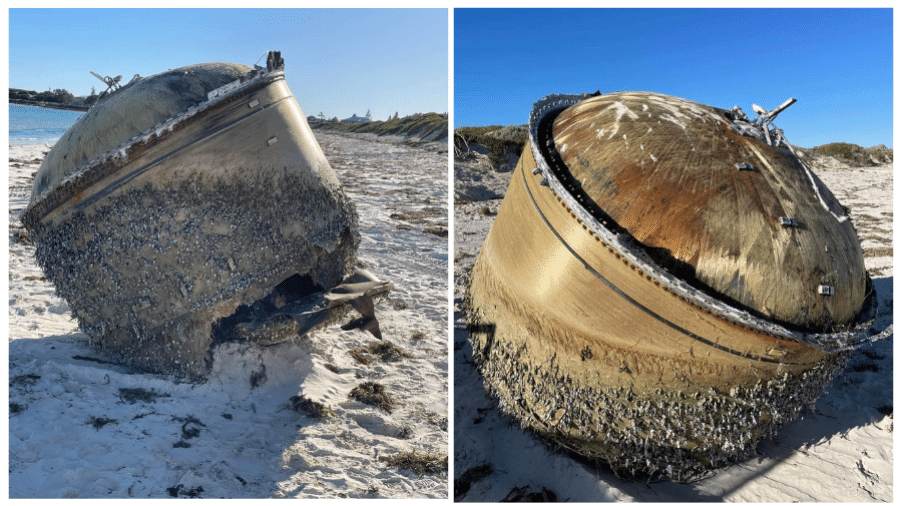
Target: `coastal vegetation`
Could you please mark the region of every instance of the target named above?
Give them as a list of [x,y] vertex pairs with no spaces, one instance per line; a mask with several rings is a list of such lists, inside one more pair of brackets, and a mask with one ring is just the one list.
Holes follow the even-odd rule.
[[421,142],[432,142],[446,139],[448,135],[448,113],[431,113],[419,113],[401,118],[395,117],[386,121],[367,121],[357,122],[320,120],[313,117],[308,118],[310,127],[314,129],[353,133],[372,133],[376,135],[391,135],[417,138]]
[[888,148],[883,144],[867,148],[852,143],[836,142],[826,144],[811,148],[805,150],[807,156],[818,157],[825,157],[829,156],[851,167],[858,167],[878,165],[893,162],[893,152],[892,148]]
[[9,104],[28,105],[62,109],[86,111],[95,103],[98,98],[95,89],[90,96],[82,97],[75,97],[72,93],[65,89],[50,90],[43,92],[39,92],[14,88],[9,88]]
[[493,166],[498,166],[504,162],[509,152],[513,152],[516,157],[520,156],[528,137],[526,125],[503,127],[495,125],[480,127],[461,127],[454,130],[454,148],[457,153],[473,150],[472,144],[484,146],[488,151],[488,157]]

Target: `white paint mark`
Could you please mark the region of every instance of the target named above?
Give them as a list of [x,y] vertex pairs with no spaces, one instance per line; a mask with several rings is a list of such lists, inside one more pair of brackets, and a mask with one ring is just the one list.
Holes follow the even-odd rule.
[[619,128],[619,123],[622,117],[626,116],[630,119],[635,120],[639,117],[624,104],[620,102],[615,102],[603,110],[613,110],[617,113],[613,130],[608,138],[611,139],[617,132]]
[[686,124],[683,122],[668,114],[664,114],[660,117],[665,120],[675,124],[679,126],[684,130],[686,131]]

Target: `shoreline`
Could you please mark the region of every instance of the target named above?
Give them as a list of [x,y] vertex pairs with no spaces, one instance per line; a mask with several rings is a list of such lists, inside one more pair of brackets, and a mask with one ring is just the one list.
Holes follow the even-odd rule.
[[10,105],[17,105],[38,107],[79,112],[87,112],[91,107],[86,107],[71,106],[63,104],[44,102],[31,101],[13,100],[8,101]]

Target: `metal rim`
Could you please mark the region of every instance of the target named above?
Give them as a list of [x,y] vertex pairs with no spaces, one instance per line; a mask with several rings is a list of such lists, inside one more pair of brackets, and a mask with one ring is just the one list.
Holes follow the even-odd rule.
[[237,97],[265,87],[272,83],[284,79],[284,67],[273,70],[255,70],[244,77],[209,92],[207,100],[189,108],[180,115],[151,127],[94,159],[84,164],[49,191],[28,205],[22,214],[22,222],[33,227],[80,191],[114,173],[129,163],[129,154],[136,151],[143,151],[165,140],[183,124],[233,100]]

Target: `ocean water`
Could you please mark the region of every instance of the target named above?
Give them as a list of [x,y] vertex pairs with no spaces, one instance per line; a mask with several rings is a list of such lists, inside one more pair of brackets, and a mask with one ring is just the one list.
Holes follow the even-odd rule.
[[9,145],[26,145],[37,144],[52,145],[85,113],[80,111],[72,111],[13,104],[9,104]]

